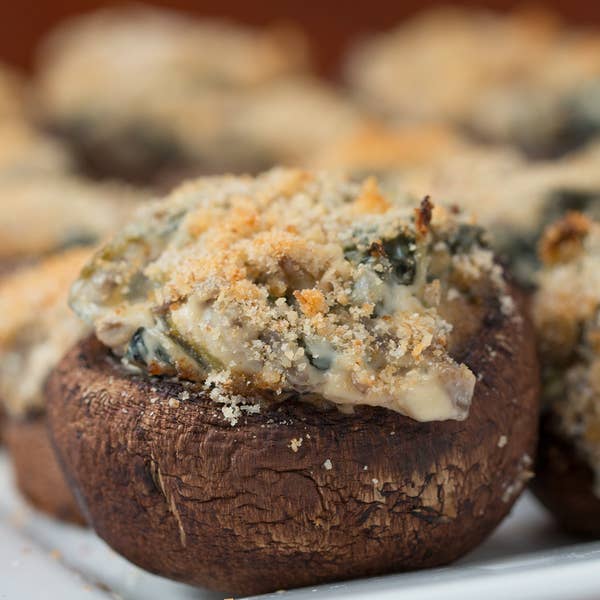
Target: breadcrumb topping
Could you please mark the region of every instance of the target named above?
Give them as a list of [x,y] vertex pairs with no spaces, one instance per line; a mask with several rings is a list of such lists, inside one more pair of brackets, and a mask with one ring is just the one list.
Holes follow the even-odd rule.
[[540,245],[545,265],[539,276],[539,289],[534,298],[533,311],[544,368],[544,398],[548,409],[555,415],[559,433],[574,443],[578,452],[596,472],[596,493],[600,498],[600,223],[573,212],[548,229]]
[[513,150],[498,147],[491,149],[472,144],[464,143],[457,152],[439,156],[434,153],[428,162],[410,167],[380,171],[379,178],[385,188],[404,187],[416,195],[430,194],[436,201],[458,206],[475,216],[478,223],[489,230],[493,246],[521,283],[529,286],[533,284],[536,270],[539,266],[536,249],[537,244],[545,227],[570,210],[580,210],[599,217],[600,173],[598,167],[599,149],[590,149],[558,163],[554,161],[530,163]]
[[449,127],[421,123],[400,126],[369,123],[331,140],[309,163],[319,168],[333,168],[347,173],[356,180],[374,173],[380,187],[393,194],[400,190],[408,190],[416,197],[430,196],[437,202],[457,206],[473,215],[479,224],[488,229],[492,245],[520,283],[532,288],[539,263],[537,256],[537,244],[545,227],[570,210],[577,210],[600,218],[600,143],[592,144],[560,161],[528,161],[515,149],[476,143],[460,136]]
[[417,197],[428,195],[447,206],[455,205],[475,216],[478,223],[489,230],[493,246],[521,284],[531,286],[537,266],[536,244],[545,226],[568,208],[570,201],[580,206],[582,201],[600,188],[600,178],[597,173],[598,154],[590,150],[563,161],[529,163],[517,150],[504,147],[484,145],[468,140],[449,127],[424,123],[400,126],[369,123],[331,140],[313,159],[312,164],[320,168],[335,168],[357,179],[369,174],[376,174],[379,185],[386,191],[408,190]]
[[298,438],[291,438],[289,446],[292,451],[292,452],[297,453],[300,448],[301,447],[303,442],[303,438],[302,437]]
[[[95,256],[72,288],[71,305],[94,328],[99,339],[130,365],[154,375],[169,375],[203,383],[213,400],[224,403],[227,419],[238,420],[246,404],[258,404],[261,397],[319,399],[345,407],[362,404],[386,407],[422,421],[466,418],[475,385],[475,374],[451,357],[451,348],[461,341],[444,314],[468,321],[485,298],[499,302],[506,293],[501,270],[479,231],[468,219],[425,201],[419,205],[406,195],[389,196],[380,191],[372,178],[358,184],[341,176],[290,169],[275,169],[257,177],[204,178],[184,185],[165,200],[141,210],[137,218]],[[447,298],[449,288],[454,290],[453,301]]]
[[51,370],[71,346],[87,332],[88,328],[69,310],[67,299],[69,287],[90,255],[90,249],[74,249],[48,258],[34,266],[28,267],[3,278],[0,284],[0,396],[9,414],[18,417],[26,416],[32,412],[42,411],[44,407],[43,386]]

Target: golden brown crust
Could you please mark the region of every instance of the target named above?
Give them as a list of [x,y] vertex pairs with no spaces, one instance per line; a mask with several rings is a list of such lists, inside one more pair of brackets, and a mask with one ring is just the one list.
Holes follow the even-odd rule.
[[551,415],[546,415],[542,420],[536,468],[536,476],[531,485],[533,491],[541,502],[551,511],[563,528],[573,533],[596,537],[600,537],[600,499],[594,492],[594,473],[586,461],[579,457],[573,443],[556,434]]
[[171,380],[148,379],[128,374],[94,338],[83,341],[62,360],[48,383],[48,415],[53,441],[70,480],[100,536],[132,562],[165,576],[238,594],[246,594],[449,563],[477,545],[507,513],[528,479],[537,423],[538,371],[530,326],[525,319],[504,319],[496,307],[488,310],[482,328],[458,354],[480,376],[469,417],[464,421],[418,422],[383,408],[360,407],[352,414],[321,410],[305,402],[290,401],[243,416],[234,428],[223,422],[220,411],[210,399]]
[[545,413],[542,419],[536,478],[533,483],[533,491],[566,530],[580,534],[600,537],[600,448],[599,359],[598,310],[600,299],[598,295],[598,245],[600,234],[598,223],[579,213],[572,212],[547,229],[540,243],[540,253],[545,266],[538,274],[540,288],[533,298],[533,316],[537,331],[538,347],[544,369],[543,394]]
[[[538,349],[543,367],[543,400],[547,416],[545,452],[548,461],[557,460],[557,465],[543,465],[542,469],[557,477],[565,476],[547,485],[555,493],[552,502],[559,518],[564,521],[569,519],[565,515],[574,508],[571,496],[582,494],[581,502],[599,506],[600,494],[600,274],[600,223],[578,213],[571,213],[547,229],[541,244],[544,267],[538,273],[539,289],[533,297],[532,314],[536,330]],[[588,470],[574,464],[583,460],[595,477],[593,483],[571,487],[571,479],[586,479],[578,474]],[[596,494],[596,503],[585,497],[592,493]],[[569,453],[577,456],[577,460],[569,458]],[[565,506],[559,507],[563,495]],[[559,439],[565,440],[560,450]],[[572,469],[564,467],[574,462]]]
[[23,420],[7,419],[4,428],[5,441],[12,460],[17,486],[21,492],[34,507],[58,519],[84,525],[85,521],[67,484],[57,461],[49,440],[45,416],[40,415]]
[[314,393],[336,404],[366,404],[391,408],[418,420],[466,418],[476,376],[449,356],[447,348],[454,337],[453,322],[440,317],[443,306],[464,300],[465,312],[491,296],[503,306],[505,317],[510,318],[510,298],[506,297],[503,274],[481,232],[467,215],[456,215],[425,200],[415,212],[416,202],[399,191],[386,194],[372,177],[359,184],[337,174],[280,168],[257,176],[207,178],[188,183],[160,202],[151,205],[94,256],[72,287],[71,306],[82,319],[93,326],[99,340],[132,365],[154,375],[174,375],[208,385],[215,393],[214,401],[228,402],[232,395],[248,396],[251,387],[257,394]]
[[[0,349],[5,350],[11,343],[21,328],[35,320],[40,322],[52,308],[67,304],[68,287],[81,270],[83,266],[93,253],[90,247],[76,247],[47,257],[29,268],[23,267],[5,276],[0,282]],[[63,312],[60,317],[66,317]]]

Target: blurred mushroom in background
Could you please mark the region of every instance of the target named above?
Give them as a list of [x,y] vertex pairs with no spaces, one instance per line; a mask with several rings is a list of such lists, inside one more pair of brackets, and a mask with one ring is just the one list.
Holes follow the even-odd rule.
[[455,123],[476,139],[488,142],[514,144],[533,157],[547,157],[559,155],[586,142],[600,131],[600,117],[595,103],[600,85],[600,31],[564,25],[555,14],[539,9],[520,9],[504,17],[480,8],[443,7],[423,12],[389,32],[378,34],[358,45],[350,57],[346,69],[347,79],[357,98],[376,112],[394,120],[440,120]]
[[[180,14],[158,9],[131,7],[103,10],[67,21],[48,37],[40,53],[38,88],[41,106],[41,119],[45,126],[65,139],[73,146],[85,172],[100,177],[116,177],[149,184],[179,178],[183,175],[230,170],[259,170],[269,163],[286,157],[265,155],[256,151],[254,141],[243,136],[269,136],[268,129],[261,126],[257,135],[244,117],[261,119],[261,108],[254,108],[263,97],[272,102],[279,93],[284,95],[283,102],[295,101],[298,83],[280,83],[288,78],[308,74],[307,44],[301,33],[290,27],[251,28],[219,21],[198,21]],[[321,84],[311,79],[307,84],[309,97]],[[286,119],[274,129],[285,128],[292,119]],[[315,92],[325,97],[335,93],[325,90]],[[292,107],[290,117],[297,114]]]
[[77,276],[92,252],[91,248],[72,248],[44,258],[37,264],[18,269],[0,281],[0,404],[6,415],[3,425],[6,444],[12,460],[15,478],[20,491],[37,508],[57,518],[79,523],[84,521],[54,454],[46,428],[44,386],[49,373],[65,352],[88,330],[68,307],[67,297],[70,284]]

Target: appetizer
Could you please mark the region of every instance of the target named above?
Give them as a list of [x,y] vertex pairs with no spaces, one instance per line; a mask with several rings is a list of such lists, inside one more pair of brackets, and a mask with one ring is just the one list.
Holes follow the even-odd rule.
[[97,242],[105,236],[131,212],[143,195],[138,191],[116,184],[96,185],[70,175],[45,173],[41,171],[34,173],[3,173],[0,168],[0,199],[11,210],[4,210],[0,217],[0,270],[10,268],[20,263],[70,246],[87,245]]
[[49,373],[69,347],[86,334],[87,327],[68,309],[67,298],[70,283],[74,280],[90,253],[90,249],[78,248],[46,258],[37,265],[26,267],[0,280],[0,395],[6,415],[4,426],[5,439],[13,464],[18,488],[35,507],[61,519],[83,524],[83,519],[57,462],[47,434],[45,411],[44,384]]
[[[52,142],[48,142],[27,128],[0,125],[0,144],[0,198],[4,207],[0,217],[0,285],[6,275],[27,264],[35,263],[40,258],[70,247],[83,246],[98,242],[119,225],[142,197],[139,192],[116,184],[94,185],[61,171],[69,164],[66,155]],[[3,423],[2,410],[0,406],[0,431]]]
[[575,533],[600,536],[600,261],[600,222],[573,211],[547,229],[540,246],[544,267],[539,274],[539,288],[532,302],[532,312],[538,336],[543,378],[543,413],[538,462],[533,488],[539,499],[546,505],[565,528]]
[[4,65],[0,64],[0,124],[4,124],[16,120],[23,120],[25,113],[25,99],[26,97],[25,84],[17,74]]
[[228,126],[246,103],[245,97],[282,78],[307,72],[306,42],[298,31],[279,27],[255,29],[218,21],[197,21],[179,14],[152,8],[130,7],[104,10],[65,22],[48,39],[41,53],[39,85],[44,123],[73,146],[85,172],[102,177],[120,177],[138,183],[162,183],[163,178],[176,179],[184,173],[259,168],[263,165],[259,156],[255,162],[251,148],[246,150],[228,130]]
[[570,211],[579,211],[594,217],[600,217],[600,171],[597,167],[600,156],[596,144],[561,161],[541,161],[531,164],[506,149],[482,150],[474,146],[450,158],[428,166],[415,173],[415,177],[404,183],[416,193],[426,189],[444,201],[454,203],[476,215],[478,221],[490,230],[493,246],[521,286],[531,289],[537,285],[537,272],[541,265],[537,250],[545,228]]
[[597,135],[600,129],[600,116],[597,111],[600,74],[600,32],[566,25],[555,15],[538,10],[521,10],[504,16],[482,9],[446,7],[432,9],[400,24],[395,30],[377,35],[359,45],[348,61],[347,77],[358,98],[375,111],[395,120],[439,120],[454,123],[479,140],[514,144],[532,156],[554,156],[570,150]]
[[95,332],[71,350],[51,374],[47,388],[49,426],[57,452],[84,510],[99,535],[129,560],[163,576],[242,595],[341,579],[446,564],[479,544],[508,512],[530,477],[537,427],[537,364],[531,326],[487,243],[484,231],[459,211],[381,191],[373,177],[360,182],[326,172],[275,169],[255,177],[212,177],[186,183],[161,202],[143,207],[136,217],[89,261],[71,290],[71,306]]

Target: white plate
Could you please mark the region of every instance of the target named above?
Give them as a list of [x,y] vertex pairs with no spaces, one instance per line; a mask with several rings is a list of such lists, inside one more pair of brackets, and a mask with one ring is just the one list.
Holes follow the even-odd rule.
[[[600,542],[583,543],[558,532],[549,517],[527,493],[517,504],[511,515],[483,545],[462,560],[446,568],[334,584],[268,595],[261,597],[282,600],[351,599],[470,600],[522,599],[557,600],[599,599],[600,595]],[[90,531],[52,521],[27,507],[14,490],[7,458],[0,451],[0,599],[87,599],[162,600],[217,599],[225,596],[178,584],[144,572],[117,555]]]

